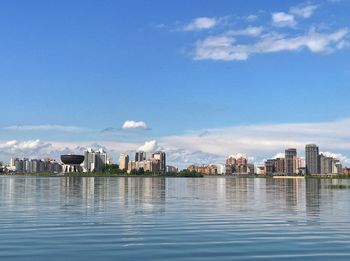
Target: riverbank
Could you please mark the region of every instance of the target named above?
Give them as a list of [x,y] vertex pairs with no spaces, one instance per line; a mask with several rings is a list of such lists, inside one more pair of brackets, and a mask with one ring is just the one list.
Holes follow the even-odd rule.
[[0,174],[0,176],[11,176],[34,177],[192,177],[199,178],[203,177],[216,178],[223,178],[221,177],[230,178],[246,178],[269,179],[350,179],[350,176],[338,175],[340,176],[324,175],[300,176],[277,176],[255,175],[205,175],[198,173],[185,173],[181,172],[177,173],[153,174],[141,174],[133,175],[135,174],[107,173],[102,172],[100,173],[61,173],[57,174],[47,173],[26,173],[10,174],[8,173]]
[[122,174],[106,173],[100,172],[102,173],[61,173],[57,174],[47,173],[28,173],[6,174],[2,174],[2,176],[11,176],[32,177],[187,177],[200,178],[204,176],[204,175],[197,173],[176,173],[154,174],[140,174],[136,175],[130,174]]

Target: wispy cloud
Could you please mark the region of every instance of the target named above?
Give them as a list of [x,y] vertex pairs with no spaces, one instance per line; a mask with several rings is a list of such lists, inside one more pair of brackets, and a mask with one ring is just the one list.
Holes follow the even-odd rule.
[[219,22],[220,20],[216,18],[204,17],[199,17],[194,19],[189,23],[185,25],[185,26],[180,29],[183,31],[198,31],[212,28],[216,26]]
[[301,5],[297,6],[290,8],[290,13],[303,18],[308,18],[312,16],[314,12],[318,7],[318,5]]
[[261,35],[264,29],[262,26],[249,26],[243,29],[235,30],[230,30],[225,33],[226,35],[233,36],[250,36],[255,37]]
[[[197,40],[194,44],[194,49],[190,54],[194,60],[240,61],[244,61],[255,54],[264,54],[281,52],[285,51],[294,52],[304,50],[314,53],[320,53],[329,54],[337,50],[350,47],[349,40],[349,30],[347,26],[335,28],[318,26],[314,24],[311,26],[298,26],[302,21],[311,17],[322,5],[307,2],[291,7],[285,11],[271,12],[271,22],[265,20],[264,24],[257,26],[248,25],[240,28],[230,29],[230,23],[225,23],[224,27],[217,28],[216,33],[219,29],[224,30],[220,33],[214,34],[212,30],[206,37]],[[208,29],[217,26],[223,18],[217,18],[201,17],[195,19],[183,28],[184,31],[192,31]],[[250,22],[256,20],[257,16],[252,15],[243,18],[245,22]]]
[[249,15],[246,17],[245,18],[246,21],[251,22],[255,21],[259,18],[258,17],[257,15],[250,14],[252,15]]
[[221,60],[225,61],[240,60],[246,60],[253,54],[271,53],[285,51],[297,51],[305,49],[315,53],[328,53],[337,49],[346,47],[346,45],[341,44],[350,31],[346,28],[342,28],[337,31],[329,33],[319,33],[312,29],[304,35],[289,37],[277,34],[267,35],[262,36],[257,42],[250,44],[238,44],[235,38],[227,35],[215,36],[210,36],[196,43],[194,55],[194,59],[199,60]]
[[323,151],[336,151],[339,155],[336,156],[346,164],[350,164],[347,155],[350,151],[350,135],[348,130],[350,129],[350,118],[326,122],[295,123],[275,124],[266,124],[244,125],[221,128],[194,131],[181,135],[176,135],[160,137],[156,140],[151,140],[147,141],[141,146],[137,143],[120,143],[98,142],[113,151],[123,151],[130,150],[134,151],[137,148],[148,152],[157,149],[163,149],[168,153],[169,163],[183,167],[187,164],[198,163],[222,163],[227,156],[233,154],[244,154],[259,161],[283,151],[288,147],[296,147],[300,154],[304,154],[304,148],[307,143],[317,143]]
[[75,126],[55,125],[46,124],[44,125],[17,125],[9,126],[4,128],[5,130],[18,131],[48,131],[67,132],[80,132],[87,131],[88,129],[80,127]]
[[288,13],[282,12],[274,12],[271,14],[272,20],[273,25],[280,27],[294,27],[298,24],[296,18],[299,17],[305,19],[311,17],[316,9],[318,8],[318,5],[307,5],[304,4],[292,7],[291,7]]
[[[330,122],[308,123],[280,124],[268,124],[246,125],[215,129],[202,130],[182,135],[177,135],[160,138],[158,144],[170,150],[180,149],[191,152],[199,152],[205,155],[215,155],[217,159],[221,157],[221,163],[227,155],[242,153],[257,159],[258,162],[279,152],[283,152],[288,147],[294,147],[298,149],[299,155],[304,153],[305,145],[309,143],[317,143],[323,151],[337,151],[339,159],[345,164],[350,164],[349,158],[345,155],[350,152],[350,135],[348,131],[350,127],[350,119],[344,119]],[[205,136],[200,134],[206,132]]]

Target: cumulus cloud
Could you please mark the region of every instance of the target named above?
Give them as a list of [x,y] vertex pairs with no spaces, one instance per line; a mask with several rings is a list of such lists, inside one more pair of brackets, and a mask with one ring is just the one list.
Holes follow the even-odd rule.
[[344,164],[350,164],[350,158],[340,153],[329,152],[327,151],[325,152],[319,152],[322,154],[326,156],[327,157],[331,157],[336,159],[340,161]]
[[141,129],[145,130],[149,129],[149,128],[145,122],[143,121],[137,121],[127,120],[127,122],[126,120],[122,126],[123,131],[124,130],[135,129]]
[[215,18],[203,17],[198,17],[190,22],[190,23],[186,25],[181,29],[184,31],[196,31],[208,29],[215,27],[219,22],[219,20]]
[[119,142],[103,141],[99,142],[83,141],[76,142],[68,141],[49,141],[33,140],[29,140],[21,141],[14,140],[10,141],[0,141],[0,160],[8,163],[11,157],[43,158],[48,157],[58,160],[60,160],[60,155],[67,154],[82,154],[87,148],[91,148],[96,149],[102,148],[107,152],[109,157],[118,157],[120,152],[131,152],[137,147],[137,143],[125,142]]
[[157,141],[156,140],[152,140],[150,141],[146,141],[143,145],[138,148],[138,151],[150,152],[155,150],[157,145]]
[[51,143],[43,142],[38,139],[35,140],[19,141],[15,140],[7,141],[0,143],[0,149],[2,154],[11,155],[20,154],[18,155],[33,154],[37,154],[39,151],[47,149],[51,147]]
[[86,131],[87,129],[75,126],[55,125],[46,124],[44,125],[14,125],[6,127],[5,126],[5,130],[18,131],[49,131],[68,132],[79,132]]
[[339,45],[349,33],[348,28],[343,28],[331,33],[321,33],[317,32],[313,29],[306,34],[292,37],[286,37],[283,35],[275,34],[269,35],[265,35],[256,42],[251,44],[239,44],[234,37],[226,35],[222,36],[210,36],[197,42],[194,55],[194,59],[199,60],[221,60],[225,61],[240,60],[247,60],[251,54],[271,53],[285,51],[297,51],[305,49],[315,53],[326,53],[345,46]]
[[282,12],[274,12],[276,13],[272,13],[272,21],[273,25],[280,27],[286,27],[284,26],[293,27],[297,24],[296,23],[294,16],[290,14]]

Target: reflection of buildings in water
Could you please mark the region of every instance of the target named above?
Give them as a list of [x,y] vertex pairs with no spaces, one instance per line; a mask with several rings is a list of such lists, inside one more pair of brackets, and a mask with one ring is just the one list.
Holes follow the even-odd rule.
[[254,197],[254,179],[246,178],[239,178],[233,177],[235,178],[227,178],[226,181],[226,199],[231,206],[232,207],[236,207],[238,206],[244,208]]
[[298,179],[284,179],[284,187],[286,192],[285,194],[286,204],[287,208],[294,208],[297,206],[298,200]]
[[321,212],[325,212],[332,211],[332,207],[339,207],[335,204],[329,204],[329,202],[335,202],[339,203],[344,201],[343,195],[339,193],[338,194],[339,190],[329,189],[328,186],[335,185],[344,184],[345,181],[340,179],[308,179],[306,182],[307,189],[306,194],[307,203],[306,201],[307,213],[310,216],[319,216]]
[[265,190],[266,194],[266,199],[267,203],[273,202],[273,207],[279,208],[302,213],[305,209],[305,183],[304,179],[266,179],[266,186]]
[[43,205],[48,204],[52,204],[58,197],[58,193],[55,189],[58,183],[56,179],[49,178],[43,177],[5,177],[0,179],[0,188],[1,204],[6,204],[7,209],[14,208],[19,208],[24,205],[25,206],[31,206],[30,210],[35,211]]
[[317,179],[307,179],[305,180],[306,186],[305,194],[306,200],[306,214],[310,216],[318,216],[320,213],[321,193],[321,180]]
[[124,178],[118,178],[118,193],[120,206],[126,208],[135,208],[135,212],[140,213],[148,212],[148,211],[161,213],[165,211],[166,189],[166,179],[158,177],[126,177]]
[[62,207],[65,208],[75,207],[78,212],[79,208],[82,212],[91,213],[109,210],[107,209],[114,206],[108,203],[112,197],[112,185],[109,178],[79,177],[63,177],[60,181],[60,198]]
[[16,192],[16,178],[10,177],[1,177],[0,180],[0,186],[1,204],[3,204],[8,208],[15,206],[16,196],[15,198]]
[[224,203],[226,196],[226,178],[217,178],[217,195],[219,202],[220,202]]

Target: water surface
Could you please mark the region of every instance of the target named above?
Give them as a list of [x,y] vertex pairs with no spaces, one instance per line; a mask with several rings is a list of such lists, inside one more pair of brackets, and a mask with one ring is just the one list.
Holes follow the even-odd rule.
[[0,177],[0,260],[184,260],[350,260],[350,190],[337,190],[328,188],[329,184],[350,184],[349,180],[286,180],[230,178],[102,178],[59,177],[55,178],[37,177]]

